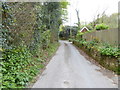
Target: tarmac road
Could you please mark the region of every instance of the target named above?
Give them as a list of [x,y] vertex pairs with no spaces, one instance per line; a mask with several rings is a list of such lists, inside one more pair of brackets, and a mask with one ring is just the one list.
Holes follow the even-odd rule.
[[38,79],[36,83],[34,84],[32,88],[118,88],[118,85],[114,83],[114,81],[106,76],[102,74],[103,73],[99,71],[101,68],[97,66],[96,65],[91,63],[90,61],[85,59],[79,52],[70,42],[66,41],[60,41],[61,44],[58,50],[55,55],[51,60],[49,63],[46,67],[46,69]]

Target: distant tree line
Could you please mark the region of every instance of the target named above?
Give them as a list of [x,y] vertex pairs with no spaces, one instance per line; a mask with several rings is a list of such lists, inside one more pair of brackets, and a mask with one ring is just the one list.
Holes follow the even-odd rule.
[[118,28],[118,13],[113,13],[113,14],[109,16],[105,14],[100,17],[100,15],[98,14],[96,19],[89,23],[87,26],[92,29],[98,24],[103,24],[101,23],[108,25],[109,28]]
[[60,39],[68,39],[72,37],[75,37],[76,36],[78,31],[78,27],[76,26],[63,26],[61,32],[60,30],[59,35]]

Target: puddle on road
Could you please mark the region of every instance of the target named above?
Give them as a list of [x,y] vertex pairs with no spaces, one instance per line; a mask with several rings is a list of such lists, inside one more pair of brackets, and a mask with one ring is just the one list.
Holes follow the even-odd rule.
[[70,83],[68,83],[70,82],[65,80],[63,83],[63,88],[69,88]]
[[68,81],[64,81],[64,84],[69,85],[69,82]]

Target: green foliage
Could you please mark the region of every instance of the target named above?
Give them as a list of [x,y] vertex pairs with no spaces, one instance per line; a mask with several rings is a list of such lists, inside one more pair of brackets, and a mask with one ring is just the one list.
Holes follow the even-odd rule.
[[62,27],[63,30],[59,32],[59,35],[60,39],[67,39],[73,37],[75,37],[76,36],[78,31],[76,26],[66,26]]
[[63,2],[60,2],[61,8],[66,9],[67,9],[67,6],[71,3],[67,2],[67,0]]
[[[2,60],[1,64],[3,77],[2,78],[2,88],[22,88],[26,86],[28,82],[30,82],[35,75],[40,71],[40,69],[44,67],[44,64],[47,59],[48,58],[53,54],[58,46],[58,43],[55,42],[58,41],[58,32],[60,24],[62,24],[62,20],[66,14],[65,13],[67,3],[53,2],[44,2],[43,4],[36,2],[38,3],[20,2],[22,3],[16,2],[5,2],[3,3],[2,4],[2,30],[1,28],[2,34],[2,43],[3,47],[1,49],[0,47],[0,52],[3,52]],[[51,40],[54,39],[56,40]]]
[[76,36],[77,39],[81,39],[83,34],[85,33],[79,32],[78,32]]
[[118,13],[113,13],[113,14],[109,16],[105,15],[104,15],[100,18],[100,22],[103,23],[104,23],[109,26],[110,30],[112,28],[118,28]]
[[102,24],[95,25],[97,26],[95,27],[97,31],[98,30],[104,30],[110,28],[108,26],[102,23]]
[[91,23],[85,26],[90,30],[93,30],[94,29]]
[[74,42],[73,43],[79,47],[84,51],[95,60],[101,65],[106,68],[113,71],[117,74],[119,75],[120,74],[120,70],[118,64],[119,66],[120,54],[120,49],[117,47],[111,45],[107,43],[102,43],[95,39],[91,41],[87,41],[83,39],[79,40],[81,39],[72,39],[70,40]]
[[42,34],[42,38],[41,42],[42,44],[42,48],[45,49],[49,46],[50,42],[50,38],[51,34],[50,30],[48,30],[43,33]]
[[104,46],[99,48],[100,53],[103,55],[112,56],[118,58],[120,55],[120,49],[119,51],[118,47],[114,47],[110,45],[106,44]]
[[63,1],[65,2],[60,2],[60,6],[62,9],[61,10],[62,18],[61,16],[62,20],[67,21],[68,17],[67,18],[68,13],[67,12],[67,7],[69,4],[70,3],[66,1],[68,0]]
[[18,48],[14,47],[13,49],[6,49],[3,53],[2,68],[2,72],[3,76],[2,81],[3,83],[2,84],[3,88],[11,88],[11,87],[13,88],[17,86],[22,86],[26,84],[30,78],[30,75],[33,73],[28,73],[29,70],[27,70],[27,67],[32,64],[31,61],[31,55],[27,49],[25,49],[27,48],[22,46],[20,47],[16,47]]
[[60,25],[60,29],[59,30],[60,32],[63,31],[64,26],[62,25]]
[[[89,29],[94,29],[96,24],[100,24],[103,23],[107,25],[109,25],[107,26],[111,29],[116,28],[118,28],[118,13],[113,13],[113,14],[109,16],[104,13],[102,16],[94,20],[87,25],[88,26],[90,25],[90,27],[92,26],[92,28]],[[89,28],[89,27],[88,27],[88,28]]]
[[42,69],[44,66],[43,62],[44,63],[47,59],[47,58],[51,57],[56,50],[58,46],[58,43],[53,43],[55,44],[49,44],[49,48],[48,48],[45,50],[41,51],[41,53],[39,53],[39,57],[33,57],[31,53],[29,52],[29,48],[28,50],[25,46],[17,47],[15,47],[11,49],[7,49],[3,51],[3,58],[1,63],[0,63],[2,66],[1,70],[2,70],[3,77],[2,78],[2,88],[24,88],[33,78],[35,76],[39,73],[40,69]]
[[93,48],[99,52],[100,52],[101,55],[111,56],[112,57],[119,58],[120,56],[120,51],[118,47],[111,46],[110,44],[102,43],[101,44],[98,40],[94,39],[93,41],[87,41],[83,39],[79,40],[81,39],[77,40],[73,39],[72,41],[79,42],[79,44],[84,46],[88,49],[93,49]]
[[82,32],[77,32],[76,39],[82,39],[82,35],[86,34],[87,33],[94,32],[94,30],[88,30],[90,31]]
[[83,32],[78,32],[77,35],[80,36],[84,34]]
[[[51,42],[58,41],[58,32],[60,24],[62,24],[62,21],[63,17],[61,16],[65,16],[65,13],[63,12],[67,7],[67,2],[44,2],[43,4],[39,3],[28,3],[30,2],[22,3],[16,3],[6,2],[8,3],[3,3],[2,6],[3,12],[2,23],[3,27],[2,31],[3,37],[4,47],[6,46],[15,45],[13,46],[18,46],[22,44],[29,46],[30,49],[32,54],[37,54],[37,52],[38,48],[42,47],[46,47],[48,45],[44,45],[49,42],[50,39]],[[48,30],[50,30],[51,34],[47,36],[49,36],[49,41],[42,33],[43,33]],[[14,8],[15,7],[17,8]]]

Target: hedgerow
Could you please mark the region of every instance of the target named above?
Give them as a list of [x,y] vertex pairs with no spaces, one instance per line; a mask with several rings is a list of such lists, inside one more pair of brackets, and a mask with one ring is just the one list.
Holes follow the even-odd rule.
[[37,3],[25,2],[4,2],[3,1],[1,10],[2,12],[2,20],[1,37],[2,44],[0,48],[0,52],[2,53],[1,60],[0,65],[1,63],[1,69],[2,75],[1,79],[2,81],[0,83],[2,88],[22,88],[26,87],[29,82],[33,79],[33,77],[37,75],[44,66],[44,64],[48,58],[50,58],[58,47],[58,32],[60,24],[62,24],[62,17],[65,14],[61,11],[64,10],[64,12],[68,4],[65,2],[46,2],[42,3],[38,2]]
[[95,48],[103,55],[117,57],[117,59],[120,55],[120,51],[118,47],[117,46],[113,46],[107,43],[102,43],[98,41],[95,40],[91,41],[87,41],[83,39],[81,40],[76,40],[72,39],[72,41],[75,41],[82,45],[86,46],[86,48]]

